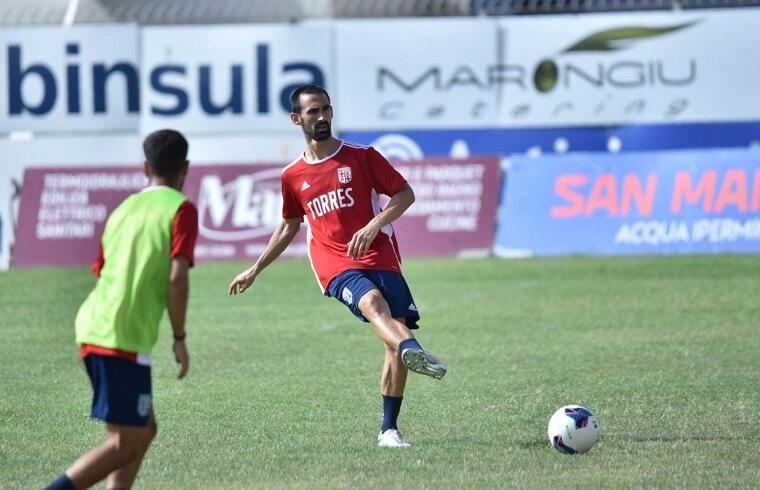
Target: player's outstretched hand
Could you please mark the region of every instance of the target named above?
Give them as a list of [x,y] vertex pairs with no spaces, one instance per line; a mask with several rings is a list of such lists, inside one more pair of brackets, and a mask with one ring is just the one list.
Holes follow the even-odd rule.
[[189,364],[190,360],[188,352],[186,345],[185,340],[175,340],[173,344],[173,350],[175,355],[175,359],[178,364],[180,364],[180,370],[178,375],[178,379],[183,379],[186,375],[189,369]]
[[370,223],[356,232],[348,244],[348,254],[352,259],[357,259],[363,256],[363,254],[367,252],[380,230],[380,228]]
[[254,281],[256,276],[249,268],[237,275],[229,285],[229,295],[235,295],[243,292],[249,288]]

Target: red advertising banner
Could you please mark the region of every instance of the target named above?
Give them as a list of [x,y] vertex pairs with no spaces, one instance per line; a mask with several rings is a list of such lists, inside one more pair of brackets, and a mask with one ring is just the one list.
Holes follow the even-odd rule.
[[[146,179],[140,170],[122,167],[90,168],[34,168],[26,171],[22,193],[13,264],[17,266],[53,265],[83,265],[91,263],[96,257],[100,238],[108,215],[122,200],[145,185]],[[398,163],[397,167],[415,190],[416,202],[394,225],[403,256],[427,256],[488,254],[494,241],[496,214],[500,188],[500,160],[496,157],[474,158],[464,160],[434,159]],[[282,165],[276,164],[192,166],[183,191],[197,205],[199,213],[199,235],[195,253],[198,261],[237,259],[252,260],[260,255],[281,218],[281,201],[280,178]],[[287,251],[287,255],[306,256],[305,227]]]
[[500,157],[472,157],[465,159],[438,158],[414,161],[394,162],[394,166],[405,176],[415,192],[416,201],[400,219],[393,223],[402,256],[428,256],[483,255],[490,253],[494,242],[497,211],[501,184]]
[[138,191],[146,185],[147,179],[139,166],[111,168],[30,168],[26,170],[22,189],[12,265],[21,266],[61,265],[66,266],[90,264],[97,258],[98,247],[108,214],[127,196]]
[[[192,166],[185,184],[184,193],[197,205],[199,214],[199,234],[196,246],[196,257],[198,261],[213,260],[254,259],[262,253],[271,235],[281,220],[282,201],[281,192],[281,173],[284,165],[263,164],[251,165],[238,165]],[[307,256],[305,225],[283,255]]]

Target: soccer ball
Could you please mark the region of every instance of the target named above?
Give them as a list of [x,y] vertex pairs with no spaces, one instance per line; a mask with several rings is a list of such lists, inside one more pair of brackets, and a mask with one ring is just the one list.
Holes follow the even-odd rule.
[[548,435],[552,446],[559,451],[570,454],[584,453],[590,450],[598,440],[598,423],[596,418],[588,408],[577,405],[569,405],[561,408],[552,415],[548,425]]

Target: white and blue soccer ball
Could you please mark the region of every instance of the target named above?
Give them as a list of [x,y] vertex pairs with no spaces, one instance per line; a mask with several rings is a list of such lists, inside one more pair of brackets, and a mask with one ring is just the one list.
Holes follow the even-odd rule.
[[548,427],[548,435],[552,446],[559,451],[570,454],[587,452],[594,446],[598,439],[599,429],[597,420],[591,411],[581,405],[568,405],[557,410],[550,419]]

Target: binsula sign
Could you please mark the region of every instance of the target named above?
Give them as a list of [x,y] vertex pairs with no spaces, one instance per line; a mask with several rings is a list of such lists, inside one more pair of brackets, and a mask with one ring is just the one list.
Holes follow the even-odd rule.
[[139,101],[140,90],[139,31],[136,26],[122,25],[65,28],[51,27],[33,27],[0,29],[0,132],[23,131],[55,131],[134,130],[138,128],[140,108]]
[[[146,180],[140,169],[110,168],[28,168],[24,178],[13,266],[51,265],[87,265],[96,258],[99,241],[108,215],[124,198],[144,187]],[[466,160],[439,159],[405,162],[397,166],[416,191],[417,200],[404,216],[394,223],[402,253],[407,256],[487,254],[493,243],[497,205],[500,188],[500,160],[495,157],[474,157]],[[197,261],[232,259],[253,260],[261,254],[281,219],[281,164],[258,164],[254,165],[192,165],[183,192],[197,205],[199,213],[199,234],[195,252]],[[307,254],[305,226],[285,253],[301,257]]]
[[[274,131],[289,128],[289,95],[295,86],[307,83],[329,85],[331,60],[329,47],[330,31],[328,27],[276,25],[252,26],[140,28],[135,26],[111,25],[107,26],[45,27],[0,29],[0,132],[22,131],[86,131],[125,130],[146,132],[163,127],[179,127],[185,132]],[[308,55],[303,54],[303,45],[310,46]]]
[[233,131],[237,132],[291,130],[289,97],[292,90],[303,84],[330,85],[330,30],[327,26],[297,25],[272,25],[209,27],[167,27],[143,29],[142,44],[143,83],[142,130],[146,132],[165,127],[178,127],[189,132],[210,132]]

